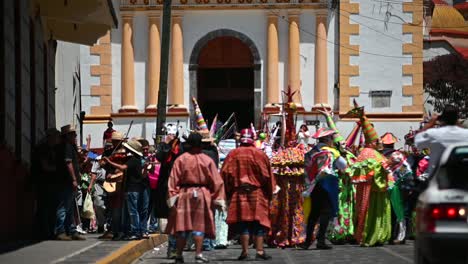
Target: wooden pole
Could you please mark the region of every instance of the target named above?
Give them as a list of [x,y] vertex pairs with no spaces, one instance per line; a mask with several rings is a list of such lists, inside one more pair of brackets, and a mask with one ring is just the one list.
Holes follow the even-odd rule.
[[164,0],[163,9],[162,35],[161,42],[161,54],[160,77],[159,90],[158,94],[157,115],[157,120],[156,135],[155,144],[160,143],[164,135],[164,125],[166,121],[167,96],[168,82],[168,77],[169,59],[170,49],[171,25],[171,4],[172,0]]

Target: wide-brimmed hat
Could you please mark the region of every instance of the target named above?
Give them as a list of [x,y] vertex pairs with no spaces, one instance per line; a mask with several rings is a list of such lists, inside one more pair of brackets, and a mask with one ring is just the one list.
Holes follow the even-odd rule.
[[141,143],[136,140],[134,140],[132,139],[125,143],[123,143],[123,146],[130,151],[135,154],[136,154],[141,157],[142,155],[143,157],[142,151],[142,147]]
[[244,128],[246,129],[242,129],[240,135],[240,142],[244,144],[254,144],[254,136],[251,130],[252,129]]
[[399,141],[397,137],[390,132],[386,132],[381,138],[382,144],[389,145],[394,144]]
[[336,133],[336,131],[330,128],[327,128],[323,127],[319,129],[318,129],[314,135],[312,137],[316,139],[318,139],[323,137],[330,136]]
[[139,137],[141,138],[136,138],[136,139],[142,146],[143,147],[149,146],[150,145],[148,141],[149,140],[147,140],[144,138],[143,138]]
[[70,124],[68,125],[64,125],[66,126],[61,127],[61,134],[64,135],[71,133],[76,133],[76,129],[74,125]]
[[122,140],[124,137],[122,133],[117,131],[114,131],[111,136],[111,140]]

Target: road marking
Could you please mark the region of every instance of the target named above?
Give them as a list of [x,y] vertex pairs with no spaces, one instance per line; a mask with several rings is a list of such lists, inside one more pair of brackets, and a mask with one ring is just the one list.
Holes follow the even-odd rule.
[[101,241],[93,244],[75,252],[66,256],[56,260],[50,263],[53,264],[54,264],[65,261],[65,260],[77,255],[81,253],[102,243],[104,242],[102,241]]
[[407,262],[408,263],[413,263],[413,260],[410,259],[406,257],[401,255],[394,251],[388,248],[384,247],[378,247],[381,249],[392,255],[401,259]]

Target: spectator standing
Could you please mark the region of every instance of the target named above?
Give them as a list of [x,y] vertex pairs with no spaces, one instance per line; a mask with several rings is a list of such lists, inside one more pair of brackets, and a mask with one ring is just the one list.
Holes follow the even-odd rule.
[[196,255],[195,260],[196,263],[206,263],[210,261],[202,255],[202,248],[204,236],[211,239],[215,238],[215,228],[213,212],[213,207],[225,208],[225,197],[223,180],[219,175],[217,167],[211,158],[202,152],[202,136],[197,133],[192,133],[187,140],[187,144],[190,149],[190,151],[183,154],[175,160],[169,179],[169,199],[168,203],[171,207],[171,211],[168,223],[167,230],[171,235],[177,235],[177,250],[176,263],[184,263],[182,255],[183,249],[186,243],[187,236],[192,233],[195,244]]
[[112,139],[112,134],[116,131],[113,128],[113,122],[110,120],[107,124],[107,128],[103,134],[103,146],[105,146],[106,142],[107,142]]
[[[415,144],[418,149],[430,148],[430,155],[428,172],[429,178],[438,163],[443,152],[448,145],[457,143],[468,142],[468,129],[457,126],[457,124],[459,117],[458,110],[453,106],[447,105],[440,116],[434,114],[430,120],[417,134],[415,138]],[[436,127],[438,125],[441,127]]]
[[94,162],[90,173],[91,177],[90,183],[87,190],[88,195],[92,194],[93,200],[93,205],[94,203],[97,225],[98,227],[97,232],[100,233],[104,232],[104,226],[106,222],[106,214],[105,210],[106,210],[105,202],[107,194],[103,187],[106,175],[106,172],[104,168],[105,163],[102,159],[102,156],[98,156]]
[[227,199],[230,203],[226,222],[231,228],[235,228],[241,236],[242,253],[237,260],[246,260],[248,257],[248,249],[250,236],[255,236],[255,248],[257,252],[256,257],[257,260],[267,260],[272,258],[266,254],[263,247],[264,237],[271,228],[269,205],[273,196],[273,191],[276,185],[275,177],[272,172],[269,160],[265,153],[254,146],[254,140],[253,135],[250,129],[242,129],[240,137],[241,146],[229,153],[224,162],[221,173],[224,180]]
[[80,177],[77,146],[76,141],[77,136],[75,127],[71,125],[67,125],[61,128],[62,142],[59,146],[57,165],[58,163],[57,184],[61,186],[57,194],[58,204],[57,211],[57,215],[55,227],[55,232],[58,240],[85,240],[84,237],[77,233],[76,227],[73,222],[76,214],[76,205],[75,194],[78,189]]
[[134,240],[144,238],[148,238],[146,234],[147,230],[148,208],[149,198],[146,191],[148,187],[147,180],[149,179],[143,177],[142,168],[142,145],[136,140],[130,140],[122,145],[126,150],[129,157],[125,164],[120,164],[113,162],[106,157],[103,159],[113,167],[125,172],[125,199],[130,220],[130,236],[127,240]]

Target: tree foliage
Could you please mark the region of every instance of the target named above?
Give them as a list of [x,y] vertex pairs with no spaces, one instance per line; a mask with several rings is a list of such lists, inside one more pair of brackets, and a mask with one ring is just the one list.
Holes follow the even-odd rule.
[[433,105],[436,111],[441,112],[446,104],[450,104],[458,108],[462,118],[468,118],[468,62],[459,56],[457,55],[449,54],[447,55],[439,56],[430,61],[424,63],[424,89],[431,97],[428,101],[429,104]]

